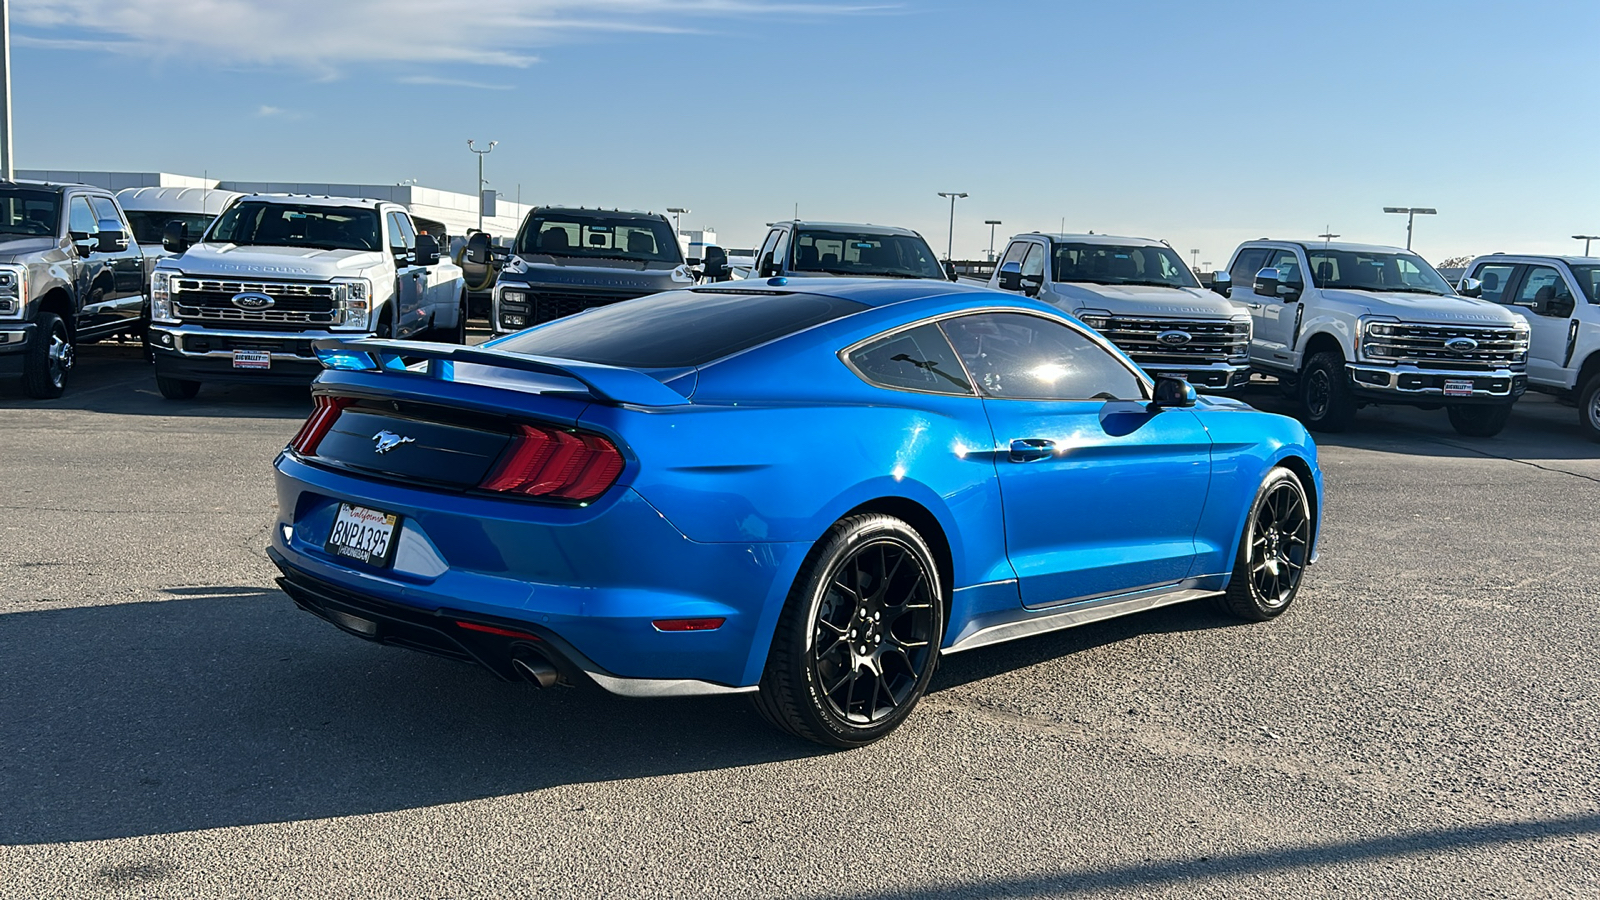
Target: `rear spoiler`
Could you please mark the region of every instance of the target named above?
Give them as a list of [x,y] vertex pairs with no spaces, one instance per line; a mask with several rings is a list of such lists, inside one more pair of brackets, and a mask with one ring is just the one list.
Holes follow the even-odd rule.
[[[534,356],[490,348],[403,340],[367,339],[320,339],[312,342],[316,356],[325,368],[348,371],[380,371],[446,380],[453,380],[453,364],[459,363],[521,371],[570,379],[582,384],[596,400],[611,404],[650,407],[680,406],[689,402],[685,397],[651,376],[634,369],[570,360]],[[426,360],[426,371],[409,368],[413,363]]]

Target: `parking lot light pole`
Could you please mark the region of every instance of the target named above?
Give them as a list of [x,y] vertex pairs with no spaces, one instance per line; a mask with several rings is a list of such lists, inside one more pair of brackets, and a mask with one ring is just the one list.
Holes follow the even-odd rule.
[[675,225],[675,231],[678,235],[682,233],[681,226],[681,216],[692,212],[688,208],[672,207],[665,210],[669,213],[674,215]]
[[989,261],[993,262],[995,259],[994,245],[995,241],[995,227],[1003,223],[999,220],[985,220],[985,224],[991,225],[991,239],[989,247]]
[[14,178],[11,96],[11,72],[9,20],[9,0],[0,0],[0,179],[10,183]]
[[948,240],[946,262],[953,260],[953,224],[955,203],[957,199],[967,198],[968,194],[964,192],[938,192],[938,196],[950,199],[950,227]]
[[[1594,240],[1600,240],[1600,235],[1593,235],[1582,234],[1571,236],[1575,240],[1584,240],[1584,256],[1587,257],[1590,255],[1590,242]],[[6,139],[9,141],[9,137]]]
[[1436,215],[1438,210],[1431,208],[1403,207],[1384,207],[1383,212],[1390,214],[1406,214],[1408,217],[1406,250],[1411,250],[1411,246],[1415,215]]
[[478,231],[483,231],[484,220],[483,209],[483,189],[485,182],[483,173],[484,157],[493,151],[499,141],[490,141],[486,149],[482,150],[476,149],[474,139],[468,139],[467,143],[470,151],[477,155],[478,163],[478,184],[477,188],[478,200]]

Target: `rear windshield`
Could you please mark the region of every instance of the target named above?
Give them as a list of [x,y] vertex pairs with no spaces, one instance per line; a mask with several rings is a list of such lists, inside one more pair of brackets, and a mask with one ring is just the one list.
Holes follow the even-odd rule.
[[835,275],[872,277],[877,276],[944,279],[945,275],[933,252],[922,238],[915,236],[892,235],[834,230],[805,229],[799,232],[795,244],[792,271],[819,272]]
[[663,220],[630,216],[576,215],[569,213],[530,213],[518,235],[515,251],[518,255],[547,255],[566,258],[591,258],[678,264],[684,263],[670,224]]
[[754,295],[719,291],[674,291],[597,308],[524,331],[491,343],[495,349],[639,369],[662,369],[698,366],[798,331],[866,309],[865,305],[853,301],[811,294]]

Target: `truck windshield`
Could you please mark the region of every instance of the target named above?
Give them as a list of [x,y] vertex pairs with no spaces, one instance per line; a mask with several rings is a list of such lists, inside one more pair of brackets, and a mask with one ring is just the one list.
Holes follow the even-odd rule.
[[1600,303],[1600,265],[1571,265],[1571,269],[1581,289],[1590,303]]
[[1164,246],[1133,246],[1058,242],[1053,244],[1053,281],[1059,283],[1087,283],[1111,285],[1142,285],[1181,288],[1200,288],[1199,282],[1173,250]]
[[0,237],[33,236],[52,236],[56,235],[60,206],[60,196],[54,192],[22,189],[2,189],[0,193]]
[[1403,252],[1357,251],[1313,247],[1307,248],[1308,263],[1316,287],[1354,290],[1451,295],[1455,293],[1446,281],[1423,259],[1413,254]]
[[307,247],[331,250],[380,250],[380,231],[377,213],[372,209],[338,207],[257,201],[243,201],[230,207],[219,216],[206,238],[208,242],[231,243],[242,245]]
[[614,259],[650,263],[682,264],[684,260],[670,225],[663,220],[634,216],[612,216],[532,213],[524,223],[517,239],[515,253],[519,255],[543,255],[574,258]]
[[136,239],[140,244],[160,245],[165,227],[170,221],[178,221],[185,224],[191,240],[201,235],[216,217],[210,214],[192,213],[173,213],[144,210],[125,210],[128,219]]
[[944,274],[933,252],[922,238],[912,235],[895,235],[835,230],[806,229],[799,231],[795,243],[792,270],[802,272],[819,272],[843,276],[901,277],[943,279]]

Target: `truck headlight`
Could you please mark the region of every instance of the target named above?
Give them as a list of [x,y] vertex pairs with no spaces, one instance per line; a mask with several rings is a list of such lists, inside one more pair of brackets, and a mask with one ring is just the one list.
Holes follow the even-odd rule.
[[156,323],[171,324],[179,324],[171,292],[171,280],[174,272],[158,270],[152,274],[150,298],[151,302],[151,321]]
[[349,278],[336,280],[341,289],[337,297],[338,316],[331,328],[337,330],[370,331],[372,320],[372,282],[365,278]]
[[1393,364],[1399,357],[1399,351],[1393,344],[1402,334],[1399,320],[1392,317],[1364,317],[1359,320],[1356,339],[1356,350],[1358,358],[1381,363]]
[[1080,309],[1075,312],[1075,317],[1085,325],[1097,331],[1102,331],[1110,324],[1111,314],[1108,310],[1092,309]]
[[0,265],[0,319],[20,319],[28,302],[28,274],[25,265]]

